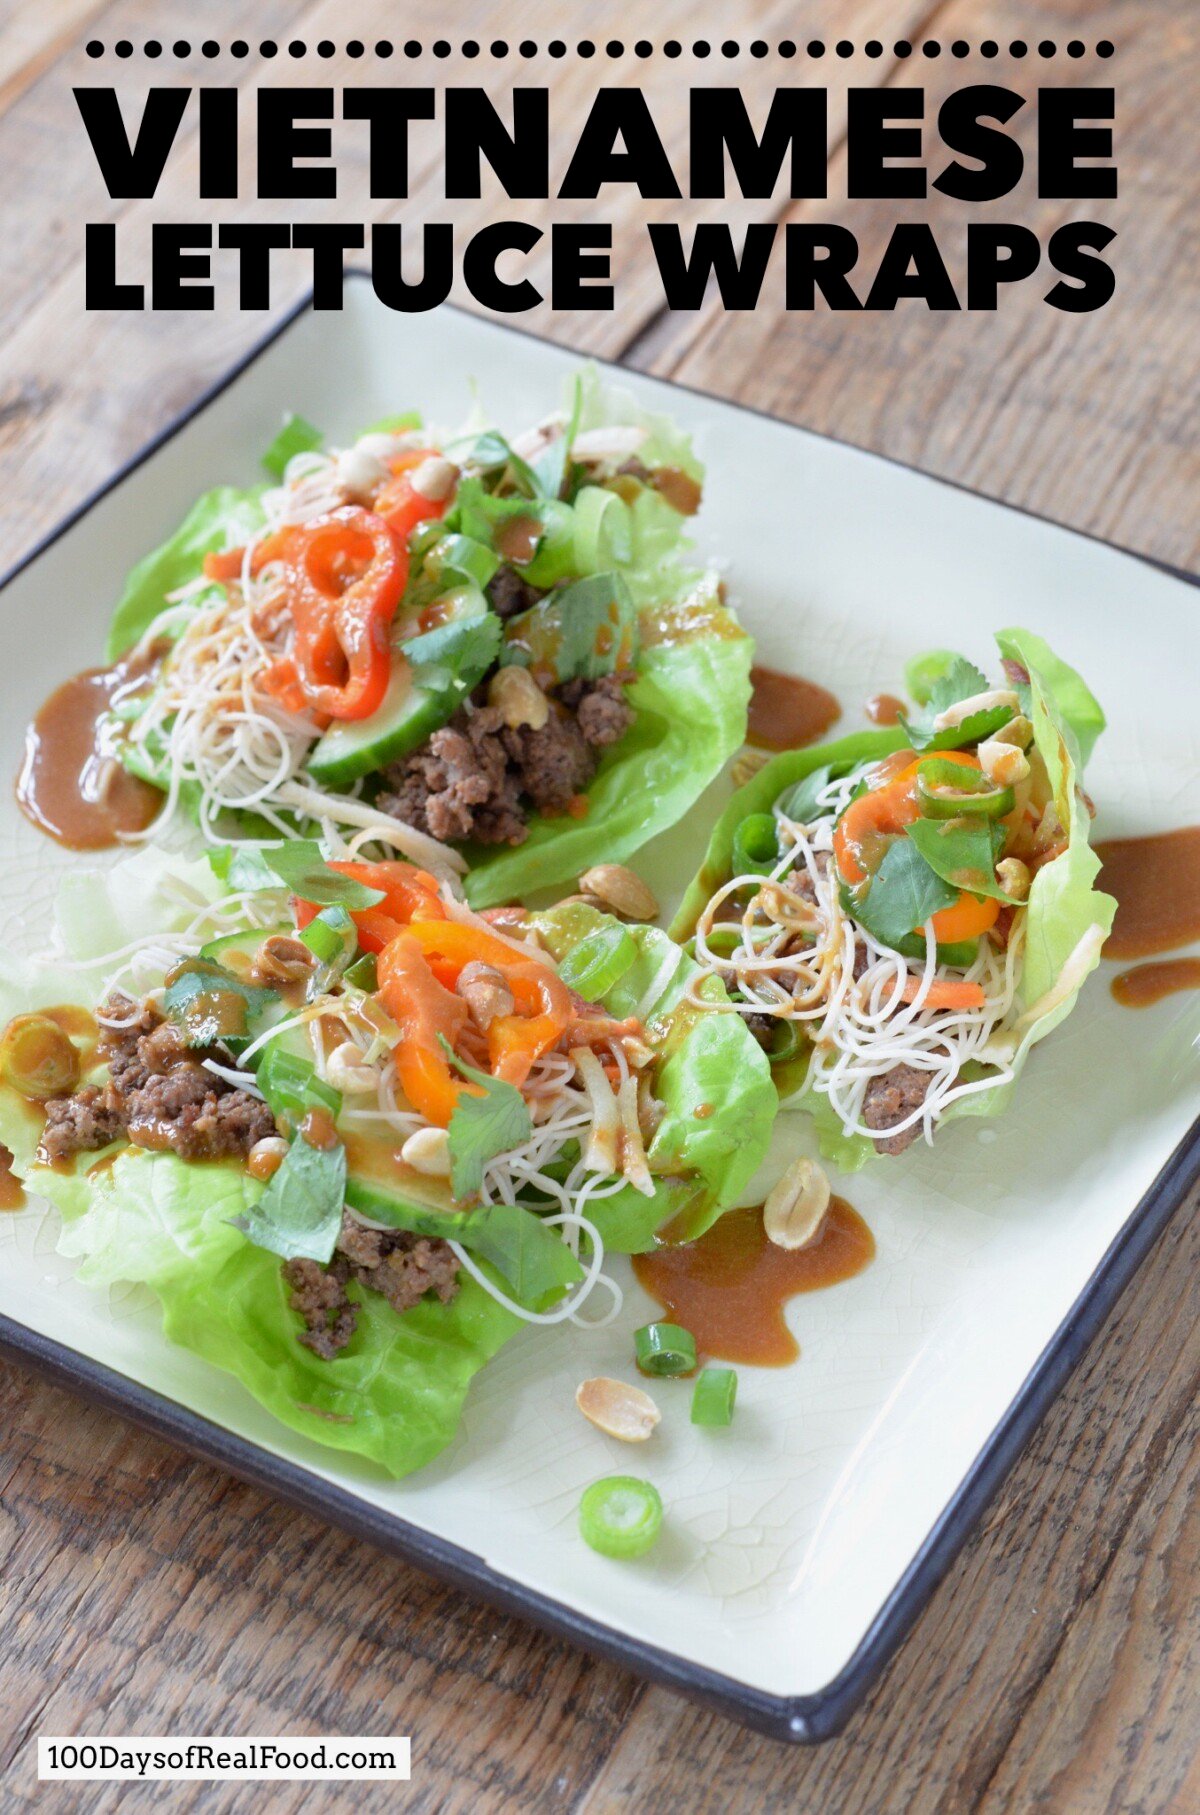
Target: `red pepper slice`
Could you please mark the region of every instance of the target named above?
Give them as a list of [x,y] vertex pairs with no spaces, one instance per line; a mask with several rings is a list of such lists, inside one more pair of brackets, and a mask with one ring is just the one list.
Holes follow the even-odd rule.
[[415,489],[413,478],[420,466],[429,459],[441,457],[436,449],[422,449],[403,452],[390,462],[392,478],[384,483],[374,501],[374,509],[388,524],[394,535],[406,546],[408,539],[419,524],[441,518],[451,502],[452,493],[440,500],[431,500]]
[[[382,892],[385,900],[363,909],[352,910],[351,915],[358,931],[359,944],[364,951],[379,953],[401,929],[412,921],[438,920],[446,917],[436,878],[420,868],[401,861],[366,862],[334,860],[328,866],[341,874]],[[297,898],[295,904],[297,928],[302,931],[319,912],[316,905]]]

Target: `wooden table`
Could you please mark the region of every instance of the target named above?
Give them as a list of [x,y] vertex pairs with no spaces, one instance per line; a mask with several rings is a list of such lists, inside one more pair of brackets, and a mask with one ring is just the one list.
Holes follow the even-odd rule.
[[[467,1600],[11,1368],[0,1369],[0,1756],[6,1809],[34,1804],[33,1734],[40,1732],[414,1733],[417,1775],[405,1805],[424,1809],[725,1810],[1193,1810],[1200,1806],[1200,1678],[1195,1651],[1200,1333],[1189,1301],[1200,1264],[1200,1223],[1179,1213],[904,1646],[845,1736],[816,1750],[785,1750]],[[162,59],[160,72],[228,83],[406,80],[553,83],[560,138],[599,80],[643,83],[674,149],[685,139],[687,80],[739,81],[753,98],[780,82],[925,83],[932,99],[979,65],[894,55],[896,39],[1000,43],[984,78],[1028,88],[1040,72],[1010,56],[1012,39],[1058,41],[1054,80],[1095,79],[1096,59],[1063,57],[1068,38],[1114,42],[1122,197],[1100,207],[1117,228],[1118,295],[1102,312],[1080,319],[1045,308],[1037,285],[1016,288],[997,314],[781,315],[776,288],[753,315],[664,313],[636,222],[684,214],[675,204],[600,203],[617,227],[620,308],[610,315],[538,315],[531,325],[568,343],[773,410],[1185,567],[1200,557],[1196,407],[1197,18],[1194,1],[852,0],[805,7],[659,4],[651,58],[605,58],[605,43],[651,27],[615,5],[550,6],[410,5],[211,0],[201,10],[180,0],[21,0],[0,10],[0,264],[0,542],[4,566],[202,390],[265,325],[253,314],[83,316],[80,221],[112,217],[131,258],[141,257],[151,204],[107,202],[76,116],[70,85],[104,80],[140,89],[145,39],[250,39],[245,60]],[[895,204],[738,203],[737,219],[847,218],[871,260]],[[190,115],[152,212],[198,220]],[[431,153],[417,159],[405,221],[446,217]],[[746,44],[826,37],[826,60],[753,58]],[[57,1799],[54,1808],[142,1806],[147,1792],[115,1788]],[[170,1797],[172,1808],[234,1809],[249,1799],[216,1786]],[[349,61],[340,49],[351,29],[370,46],[390,32],[398,59]],[[455,54],[405,65],[399,45],[446,32]],[[738,57],[697,60],[690,46],[702,33],[743,43]],[[273,1795],[272,1810],[340,1805],[300,1785]],[[264,36],[308,43],[307,61],[261,60]],[[88,39],[134,44],[131,61],[87,59]],[[841,107],[831,115],[831,197],[841,190]],[[361,219],[365,173],[351,171],[340,210]],[[1045,232],[1062,205],[1024,202],[1020,216]],[[488,194],[452,211],[464,227],[498,209]],[[953,244],[961,214],[933,201],[927,214]],[[281,307],[305,286],[297,260],[275,299]],[[223,218],[266,216],[250,203],[224,203]],[[686,48],[674,62],[657,49],[675,33]],[[602,48],[590,62],[574,50],[585,33]],[[846,64],[833,60],[840,37],[860,47]],[[318,63],[313,46],[327,36],[340,54]],[[486,47],[512,36],[507,60]],[[521,57],[517,29],[539,47]]]

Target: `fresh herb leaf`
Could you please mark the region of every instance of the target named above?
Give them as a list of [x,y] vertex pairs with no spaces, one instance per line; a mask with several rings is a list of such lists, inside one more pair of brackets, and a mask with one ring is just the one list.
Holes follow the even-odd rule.
[[530,609],[506,622],[500,663],[550,669],[559,684],[575,678],[594,679],[632,665],[636,655],[637,621],[633,601],[622,575],[607,572],[558,588]]
[[326,861],[316,840],[297,839],[262,848],[260,854],[277,878],[302,900],[321,906],[340,905],[352,910],[365,908],[383,900],[383,893],[331,869]]
[[941,821],[920,818],[908,825],[908,835],[935,874],[960,890],[1006,902],[1011,900],[996,882],[995,865],[998,849],[1003,846],[1004,828],[991,822],[968,822],[965,816]]
[[935,729],[935,721],[948,707],[989,690],[989,681],[975,666],[961,657],[956,657],[950,667],[933,682],[927,703],[923,710],[902,722],[914,749],[922,752],[964,747],[990,735],[1012,719],[1012,711],[1002,705],[972,714],[960,723],[943,730]]
[[455,458],[461,464],[470,464],[484,472],[503,472],[506,468],[518,486],[531,498],[539,495],[539,485],[533,470],[523,458],[516,454],[507,440],[495,430],[479,434],[461,453],[456,451]]
[[254,1244],[286,1259],[307,1258],[327,1265],[333,1255],[342,1220],[347,1168],[345,1147],[340,1143],[328,1148],[313,1147],[298,1134],[260,1200],[241,1215],[230,1219]]
[[462,1203],[479,1194],[485,1165],[497,1155],[518,1146],[530,1138],[532,1127],[529,1109],[518,1088],[466,1064],[456,1054],[444,1036],[438,1036],[448,1058],[461,1075],[482,1091],[481,1095],[462,1093],[448,1125],[452,1194]]
[[539,491],[546,497],[556,499],[562,495],[570,451],[578,432],[582,405],[582,384],[578,376],[575,380],[572,413],[563,433],[552,440],[534,463],[533,471]]
[[833,770],[832,765],[825,765],[812,771],[795,785],[779,804],[779,811],[786,817],[799,824],[806,824],[820,812],[817,797],[832,778]]
[[551,1295],[557,1297],[562,1289],[583,1279],[585,1271],[555,1229],[546,1227],[536,1214],[516,1204],[496,1204],[474,1214],[461,1238],[464,1244],[495,1267],[518,1301],[531,1309],[539,1309]]
[[853,898],[852,912],[855,919],[883,945],[895,948],[898,942],[924,925],[931,915],[950,905],[957,899],[958,889],[937,875],[911,838],[902,836],[890,845],[870,882],[864,899]]
[[294,413],[287,416],[283,426],[262,457],[262,465],[276,480],[282,480],[289,460],[298,453],[319,449],[323,445],[324,435],[302,416]]
[[448,668],[454,678],[466,677],[468,670],[473,677],[467,684],[474,685],[496,658],[502,638],[501,621],[492,611],[473,617],[453,619],[400,644],[401,651],[416,670],[435,666]]
[[278,998],[273,990],[249,985],[214,961],[197,957],[187,960],[173,972],[164,993],[163,1006],[166,1017],[182,1029],[189,1046],[204,1047],[221,1041],[235,1051],[249,1039],[249,1020]]
[[219,880],[227,884],[231,892],[247,892],[281,888],[281,879],[265,860],[260,850],[254,846],[235,845],[211,847],[208,854],[210,865]]
[[922,707],[928,703],[934,687],[960,659],[954,652],[943,649],[936,649],[911,659],[905,666],[905,686],[909,696]]

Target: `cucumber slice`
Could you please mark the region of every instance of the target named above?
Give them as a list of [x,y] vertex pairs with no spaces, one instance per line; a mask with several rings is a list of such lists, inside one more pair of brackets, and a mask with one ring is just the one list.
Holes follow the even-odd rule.
[[349,1149],[349,1174],[346,1185],[346,1204],[372,1221],[428,1237],[453,1236],[464,1231],[471,1213],[455,1205],[446,1181],[417,1174],[405,1166],[397,1152],[395,1139],[358,1135]]
[[199,956],[203,959],[218,963],[242,981],[249,982],[251,965],[264,941],[270,937],[280,935],[293,938],[297,936],[295,925],[286,924],[270,928],[251,929],[220,937],[209,942],[201,948]]
[[[366,720],[335,723],[314,747],[306,767],[321,786],[344,787],[419,747],[451,717],[466,694],[483,676],[471,666],[456,675],[447,667],[431,666],[412,669],[406,659],[396,658],[392,678],[380,708]],[[486,614],[489,608],[482,591],[468,584],[445,594],[439,602],[439,621],[445,623]]]

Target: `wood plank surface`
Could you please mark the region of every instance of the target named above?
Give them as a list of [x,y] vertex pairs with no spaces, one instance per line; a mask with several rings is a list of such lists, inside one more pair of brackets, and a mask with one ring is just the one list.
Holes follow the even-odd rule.
[[[1191,1285],[1200,1270],[1195,1201],[1177,1215],[875,1691],[842,1738],[814,1750],[784,1749],[476,1604],[7,1365],[0,1372],[0,1808],[41,1805],[32,1741],[37,1732],[413,1732],[415,1781],[406,1793],[273,1790],[270,1809],[558,1810],[910,1812],[1039,1810],[1187,1815],[1200,1806],[1200,1678],[1195,1619],[1200,1343]],[[1113,39],[1123,194],[1103,209],[1119,229],[1117,297],[1091,320],[1055,316],[1029,288],[991,315],[784,315],[775,291],[753,315],[666,315],[629,224],[670,215],[671,205],[612,201],[623,307],[610,318],[539,314],[539,330],[875,448],[1175,563],[1198,559],[1196,416],[1196,17],[1189,0],[957,0],[813,5],[692,6],[665,0],[646,36],[881,38],[889,54],[851,61],[852,79],[946,90],[965,65],[891,55],[896,37],[1001,41],[987,79],[1029,84],[1006,50],[1013,37]],[[199,12],[177,0],[0,7],[0,166],[6,174],[0,295],[0,566],[10,560],[193,397],[263,329],[258,317],[94,317],[83,326],[78,221],[112,217],[135,250],[152,210],[105,199],[74,113],[70,85],[103,75],[132,90],[142,73],[84,57],[85,39],[199,37],[433,37],[628,38],[643,28],[620,3],[522,9],[481,4],[345,7],[273,0],[252,9],[212,0]],[[677,146],[694,65],[557,62],[540,55],[487,67],[452,56],[437,80],[486,80],[491,91],[548,80],[580,108],[600,80],[640,81]],[[55,1811],[150,1807],[224,1812],[249,1806],[248,1792],[217,1786],[58,1788]],[[899,205],[739,204],[735,219],[847,219],[871,262]],[[776,62],[745,57],[705,68],[705,80],[739,80],[752,99],[781,79]],[[162,193],[193,218],[191,136],[178,145]],[[403,219],[449,218],[428,158]],[[341,58],[272,68],[271,80],[342,82],[352,67]],[[244,63],[182,66],[251,88],[264,68],[255,51]],[[1045,231],[1056,205],[1023,203],[1020,218]],[[1096,66],[1058,59],[1053,80],[1088,79]],[[351,219],[362,214],[361,169],[338,206]],[[466,226],[496,208],[488,195],[454,211]],[[829,65],[795,63],[786,80],[828,80]],[[829,195],[843,184],[836,117]],[[921,212],[949,234],[952,215],[932,200]],[[385,79],[364,61],[354,80]]]

